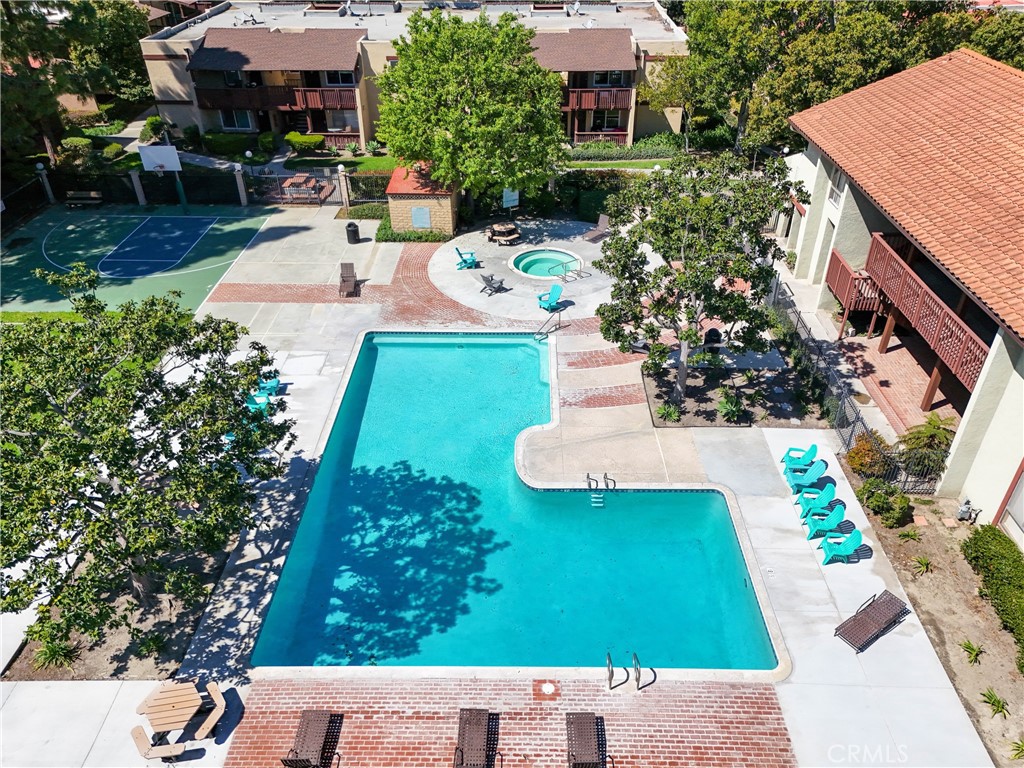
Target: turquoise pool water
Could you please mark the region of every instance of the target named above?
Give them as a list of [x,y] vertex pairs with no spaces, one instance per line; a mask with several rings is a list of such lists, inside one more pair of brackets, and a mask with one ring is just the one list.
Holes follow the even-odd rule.
[[513,259],[513,267],[523,273],[535,277],[556,277],[567,273],[571,270],[580,267],[579,258],[568,252],[556,249],[534,249],[520,254]]
[[602,666],[607,652],[622,666],[635,651],[646,667],[771,669],[777,665],[723,497],[715,492],[609,492],[595,509],[588,491],[542,492],[529,489],[519,480],[513,465],[514,440],[521,429],[549,421],[548,345],[523,335],[445,335],[381,333],[365,338],[252,659],[255,665]]

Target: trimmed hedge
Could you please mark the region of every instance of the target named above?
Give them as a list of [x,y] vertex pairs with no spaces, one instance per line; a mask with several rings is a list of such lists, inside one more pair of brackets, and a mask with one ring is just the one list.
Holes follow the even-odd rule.
[[257,141],[258,146],[261,151],[269,153],[273,153],[276,148],[276,135],[271,131],[259,133]]
[[307,135],[301,134],[295,131],[292,131],[284,135],[284,142],[295,152],[301,153],[314,151],[323,147],[325,140],[324,136],[320,135]]
[[389,217],[389,208],[387,203],[366,203],[353,206],[347,209],[341,208],[335,218],[340,219],[369,220],[382,220]]
[[87,136],[108,136],[118,134],[122,132],[126,126],[125,121],[120,120],[116,120],[107,125],[100,125],[83,128],[83,133]]
[[152,141],[161,139],[166,129],[166,125],[160,116],[151,116],[146,119],[143,127],[140,133],[139,140],[142,143],[148,143]]
[[203,144],[210,153],[217,155],[229,155],[243,153],[252,146],[253,136],[246,134],[227,133],[219,132],[208,132],[203,135]]
[[597,141],[579,144],[570,151],[571,160],[589,161],[614,160],[670,159],[678,152],[674,146],[666,144],[661,145],[649,144],[635,144],[631,146],[621,146],[609,141]]
[[982,525],[974,530],[968,539],[961,546],[962,553],[969,564],[982,578],[982,595],[989,598],[1004,627],[1012,633],[1018,646],[1017,667],[1024,674],[1024,555],[1007,535],[993,525]]
[[397,232],[392,228],[389,213],[381,218],[375,237],[376,242],[447,242],[453,236],[434,230],[424,230],[404,232]]
[[102,155],[106,160],[111,161],[115,160],[124,153],[123,147],[117,143],[109,143],[102,151]]

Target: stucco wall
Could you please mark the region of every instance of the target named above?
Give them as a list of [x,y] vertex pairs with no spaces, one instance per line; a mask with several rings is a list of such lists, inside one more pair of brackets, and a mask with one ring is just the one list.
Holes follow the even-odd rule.
[[193,40],[159,40],[145,39],[140,42],[150,80],[156,100],[158,112],[165,122],[175,124],[174,132],[178,133],[187,125],[198,125],[202,131],[220,127],[219,122],[214,126],[205,126],[199,109],[195,105],[195,93],[190,75],[186,68],[197,41]]
[[982,510],[979,522],[991,521],[1010,486],[1024,453],[1024,351],[1011,335],[1001,328],[990,351],[978,383],[973,392],[953,443],[947,469],[938,488],[938,494],[961,499],[968,497],[974,506]]
[[454,191],[450,196],[406,195],[388,195],[390,216],[392,228],[397,232],[413,231],[420,228],[413,227],[412,207],[424,207],[430,210],[431,229],[454,235],[457,218],[457,195]]
[[795,274],[799,278],[805,278],[809,276],[816,251],[822,237],[827,214],[826,206],[832,209],[832,215],[835,215],[835,208],[827,204],[827,196],[829,183],[825,166],[819,150],[811,144],[804,154],[814,169],[803,178],[806,190],[810,193],[810,203],[806,206],[807,214],[796,246],[797,258]]

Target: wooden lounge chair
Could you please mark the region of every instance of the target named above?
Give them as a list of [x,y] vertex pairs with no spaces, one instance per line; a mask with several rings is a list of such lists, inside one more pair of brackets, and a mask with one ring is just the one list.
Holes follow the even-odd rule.
[[504,285],[504,279],[495,278],[493,274],[487,275],[480,275],[484,285],[480,292],[485,292],[489,296],[508,290]]
[[218,722],[226,711],[226,702],[218,686],[215,682],[209,682],[206,689],[213,703],[213,708],[209,713],[206,719],[198,729],[195,734],[195,740],[201,740],[206,739],[212,735]]
[[609,222],[607,214],[601,214],[596,227],[590,230],[583,235],[583,240],[590,242],[598,242],[606,237],[610,234],[609,229]]
[[835,630],[835,634],[852,647],[859,654],[878,638],[897,626],[910,612],[908,605],[888,591],[884,590],[881,594],[873,596],[860,606],[855,614],[840,624]]
[[606,761],[611,763],[613,768],[615,764],[614,759],[604,748],[604,741],[600,732],[601,726],[595,713],[591,712],[566,713],[568,768],[604,768]]
[[496,756],[503,767],[503,756],[497,749],[497,717],[492,718],[488,710],[462,708],[459,714],[458,740],[453,759],[453,768],[493,768]]
[[185,743],[164,744],[155,746],[151,744],[150,740],[143,726],[136,726],[130,731],[140,755],[145,759],[160,759],[172,762],[178,756],[184,753],[186,747]]
[[329,768],[336,758],[340,766],[340,755],[336,750],[342,722],[342,715],[322,710],[304,710],[301,714],[298,728],[295,735],[292,748],[286,757],[281,759],[281,764],[287,768]]
[[357,277],[353,263],[343,262],[339,264],[340,279],[339,280],[339,295],[347,297],[355,296],[357,293]]
[[540,308],[552,313],[560,309],[560,300],[562,292],[562,286],[556,283],[551,286],[550,290],[537,296]]

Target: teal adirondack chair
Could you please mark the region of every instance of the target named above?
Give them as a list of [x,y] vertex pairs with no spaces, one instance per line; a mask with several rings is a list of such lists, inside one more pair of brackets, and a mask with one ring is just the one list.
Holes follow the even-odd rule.
[[809,516],[804,520],[808,527],[807,539],[810,540],[822,536],[835,535],[839,535],[838,526],[843,522],[846,510],[844,502],[839,501],[828,514],[821,517]]
[[271,379],[261,380],[258,389],[258,394],[262,394],[272,396],[277,394],[280,387],[280,379],[276,377]]
[[817,459],[809,467],[803,468],[793,468],[785,470],[784,475],[793,493],[797,493],[802,489],[812,485],[820,479],[823,475],[827,466],[825,460]]
[[475,255],[475,251],[462,252],[458,247],[455,247],[456,254],[461,258],[457,265],[457,269],[460,270],[470,268],[475,268],[479,266],[479,261]]
[[538,295],[539,307],[550,312],[556,311],[559,307],[560,298],[562,293],[562,286],[556,283],[552,285],[549,291]]
[[824,509],[835,499],[836,493],[836,488],[833,483],[829,483],[823,489],[811,488],[805,488],[800,491],[797,496],[794,503],[800,506],[800,514],[801,518],[805,518],[810,514],[818,510]]
[[863,540],[861,532],[857,528],[840,540],[830,536],[826,536],[818,547],[824,551],[823,565],[827,565],[832,559],[837,559],[847,563],[848,559],[861,545]]
[[817,451],[817,444],[812,444],[808,449],[790,448],[782,458],[781,461],[786,469],[798,467],[807,467],[813,462],[816,457]]
[[263,393],[252,393],[247,396],[246,405],[250,412],[258,412],[267,413],[270,402],[269,396]]

